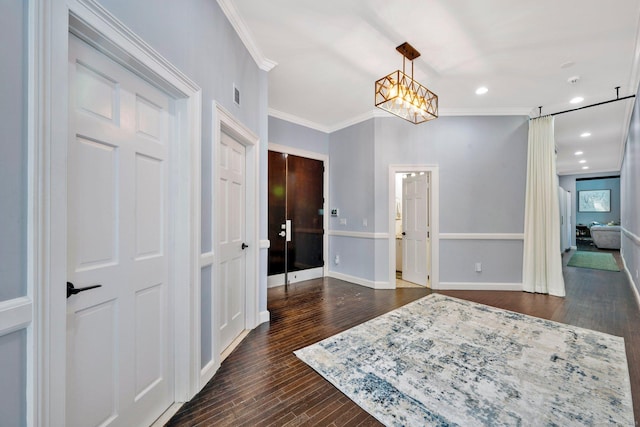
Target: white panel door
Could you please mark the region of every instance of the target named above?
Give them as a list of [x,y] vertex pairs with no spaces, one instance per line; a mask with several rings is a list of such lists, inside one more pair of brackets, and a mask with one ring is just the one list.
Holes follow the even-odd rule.
[[245,328],[246,253],[245,248],[245,166],[246,154],[245,147],[228,134],[222,131],[218,154],[219,177],[217,199],[218,216],[217,220],[218,228],[217,232],[218,240],[218,279],[215,287],[217,300],[218,322],[220,333],[220,351],[224,351],[242,332]]
[[167,96],[70,34],[69,47],[69,131],[67,177],[68,195],[67,278],[77,289],[98,284],[102,286],[70,296],[67,300],[67,374],[66,407],[67,426],[148,426],[173,403],[173,340],[170,319],[168,268],[168,145],[170,136],[171,102]]
[[403,179],[403,218],[402,222],[403,228],[403,260],[402,279],[411,282],[427,287],[430,267],[429,244],[429,233],[428,196],[428,173],[421,172],[412,174]]

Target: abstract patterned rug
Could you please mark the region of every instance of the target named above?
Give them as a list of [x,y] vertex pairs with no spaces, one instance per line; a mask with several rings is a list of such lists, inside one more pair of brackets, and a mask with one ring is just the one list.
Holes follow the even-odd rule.
[[577,251],[572,256],[567,265],[573,267],[577,267],[612,271],[620,271],[615,259],[611,253],[581,251]]
[[437,294],[433,294],[296,352],[296,356],[309,365],[360,406],[387,426],[496,426],[509,425],[572,426],[633,425],[634,421],[628,370],[623,338],[541,319]]

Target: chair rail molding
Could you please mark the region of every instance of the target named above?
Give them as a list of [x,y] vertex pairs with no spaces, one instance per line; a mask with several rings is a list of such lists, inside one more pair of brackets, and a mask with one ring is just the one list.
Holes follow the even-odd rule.
[[524,233],[440,233],[439,236],[441,240],[524,240]]

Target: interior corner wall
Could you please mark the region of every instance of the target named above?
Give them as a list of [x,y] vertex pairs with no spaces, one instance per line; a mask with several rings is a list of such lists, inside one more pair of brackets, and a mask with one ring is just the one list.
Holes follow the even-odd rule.
[[374,120],[368,120],[334,132],[329,137],[329,163],[330,167],[329,180],[329,209],[338,209],[338,216],[329,218],[329,256],[328,265],[329,271],[347,278],[354,278],[373,286],[375,281],[376,247],[374,236],[376,218],[375,204],[374,133]]
[[[259,137],[260,145],[260,182],[266,181],[266,164],[268,136],[267,105],[268,82],[267,73],[259,68],[217,3],[212,0],[185,0],[181,1],[165,0],[98,0],[104,7],[199,86],[202,91],[201,144],[201,219],[202,253],[209,252],[213,249],[211,233],[214,222],[212,187],[214,174],[211,163],[212,154],[213,102],[214,100]],[[259,312],[266,312],[266,250],[262,250],[259,259]],[[267,217],[266,188],[261,183],[260,187],[259,215],[261,219]],[[201,289],[202,295],[209,295],[212,289],[205,289],[215,282],[216,271],[212,271],[213,277],[202,277]],[[211,331],[202,330],[203,346],[210,346]],[[266,221],[260,221],[259,237],[267,239]],[[203,304],[202,319],[212,318],[211,307]],[[234,85],[240,92],[241,105],[236,105],[233,100]]]
[[638,184],[640,180],[640,110],[637,97],[632,114],[621,172],[621,223],[622,227],[621,244],[621,254],[630,277],[637,292],[640,292],[640,188]]

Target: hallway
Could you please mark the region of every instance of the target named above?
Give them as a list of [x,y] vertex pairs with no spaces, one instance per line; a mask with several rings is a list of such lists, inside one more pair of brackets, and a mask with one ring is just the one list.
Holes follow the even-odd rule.
[[[271,322],[255,328],[224,362],[212,381],[166,425],[172,426],[249,425],[296,425],[353,426],[380,425],[377,421],[294,356],[292,351],[342,331],[430,293],[428,289],[408,288],[393,290],[374,290],[334,279],[324,278],[291,285],[288,293],[281,287],[268,289],[268,308],[271,313]],[[567,297],[563,298],[520,292],[478,291],[441,291],[445,294],[501,308],[624,337],[630,374],[635,418],[640,418],[640,309],[625,273],[586,269],[565,266],[574,251],[563,254],[564,273]],[[619,252],[613,253],[620,264]]]

